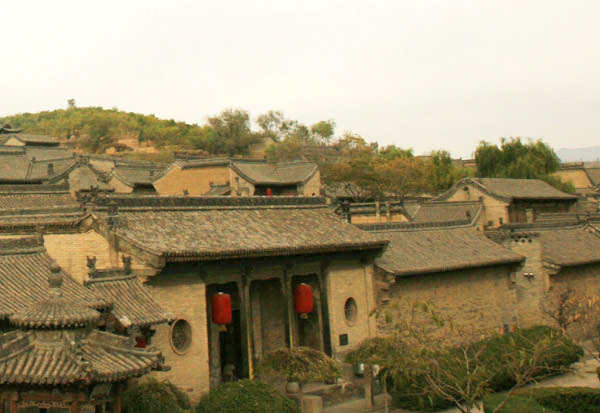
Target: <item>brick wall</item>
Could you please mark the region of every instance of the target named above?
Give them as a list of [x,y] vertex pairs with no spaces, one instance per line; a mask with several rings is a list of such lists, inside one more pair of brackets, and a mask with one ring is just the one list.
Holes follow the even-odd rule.
[[[375,300],[373,278],[373,266],[361,263],[357,260],[349,260],[345,261],[335,260],[329,265],[327,277],[327,285],[331,340],[333,355],[338,357],[355,347],[365,339],[377,335],[374,311],[376,306]],[[345,311],[345,304],[350,297],[356,301],[356,320],[350,323],[346,320]],[[340,345],[340,337],[343,333],[348,336],[348,345]]]
[[129,193],[133,192],[133,187],[128,185],[127,185],[120,180],[113,176],[109,181],[108,183],[109,187],[114,189],[115,193]]
[[[505,324],[515,324],[515,291],[511,282],[511,266],[498,266],[466,270],[401,277],[396,277],[394,282],[389,285],[388,301],[380,306],[378,314],[378,331],[383,334],[394,332],[397,321],[410,316],[412,307],[415,302],[430,303],[443,317],[450,317],[457,326],[461,326],[470,331],[497,331]],[[416,317],[415,322],[419,324],[432,322],[425,317]],[[385,273],[378,269],[377,281],[385,281]]]
[[317,170],[315,174],[304,184],[303,193],[298,195],[311,196],[315,193],[315,196],[320,196],[321,192],[320,193],[321,183],[320,176],[320,172]]
[[153,373],[158,380],[168,379],[188,394],[193,402],[197,402],[202,395],[209,391],[209,359],[206,309],[205,286],[202,280],[195,274],[178,274],[176,277],[160,275],[152,278],[146,285],[152,289],[152,294],[161,306],[175,315],[176,319],[183,319],[191,324],[191,344],[185,354],[177,354],[171,346],[170,337],[171,326],[164,324],[158,326],[156,333],[152,340],[152,344],[160,350],[165,357],[165,364],[171,367],[170,371]]
[[594,185],[590,181],[588,176],[584,169],[566,169],[564,170],[560,170],[552,174],[553,175],[558,177],[564,182],[570,182],[577,188],[590,188]]
[[[96,257],[96,269],[105,269],[113,267],[110,261],[110,250],[108,240],[92,230],[84,233],[66,234],[45,234],[44,237],[45,246],[50,256],[68,273],[81,283],[88,278],[87,257]],[[139,261],[136,257],[132,257],[132,269],[142,269],[149,268]],[[118,257],[118,266],[122,268],[122,252]]]
[[525,263],[516,274],[515,278],[517,298],[516,307],[518,320],[520,327],[528,327],[545,323],[547,321],[541,312],[540,303],[549,287],[549,280],[547,272],[544,267],[542,261],[542,247],[541,242],[538,237],[532,236],[523,237],[505,241],[504,246],[519,254],[526,257]]
[[489,221],[493,221],[493,227],[498,227],[500,218],[502,218],[504,223],[509,223],[508,205],[506,202],[498,200],[488,195],[476,187],[472,186],[469,186],[469,191],[464,191],[461,186],[447,201],[479,201],[480,197],[482,199],[483,207],[479,221],[479,227],[482,229]]
[[189,195],[196,196],[202,195],[211,189],[210,182],[216,185],[225,185],[230,179],[229,167],[225,166],[214,166],[199,168],[181,169],[176,166],[172,166],[164,176],[154,182],[154,186],[160,195],[182,195],[184,190],[188,191]]

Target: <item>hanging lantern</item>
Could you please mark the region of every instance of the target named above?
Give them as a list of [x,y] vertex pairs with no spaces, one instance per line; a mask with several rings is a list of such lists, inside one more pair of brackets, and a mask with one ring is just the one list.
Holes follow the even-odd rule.
[[272,197],[273,193],[272,188],[268,187],[266,189],[266,196],[270,197],[271,195]]
[[146,348],[147,344],[147,340],[146,337],[137,336],[135,339],[136,342],[135,347],[138,348]]
[[294,293],[295,301],[295,308],[297,313],[301,315],[299,316],[304,319],[308,318],[307,314],[313,312],[314,306],[312,287],[306,283],[302,283],[296,286]]
[[212,321],[220,326],[220,331],[226,331],[226,325],[230,324],[232,320],[231,297],[230,295],[225,293],[219,292],[211,297]]

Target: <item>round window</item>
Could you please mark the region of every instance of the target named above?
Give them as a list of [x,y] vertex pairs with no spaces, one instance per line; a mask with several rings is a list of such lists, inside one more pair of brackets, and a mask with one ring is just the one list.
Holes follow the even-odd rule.
[[178,319],[172,324],[171,329],[170,337],[171,345],[173,349],[176,353],[181,354],[185,353],[189,349],[191,342],[191,325],[187,321],[182,319]]
[[345,319],[348,324],[352,325],[356,322],[357,318],[357,305],[355,300],[351,297],[346,300],[344,307],[344,311]]

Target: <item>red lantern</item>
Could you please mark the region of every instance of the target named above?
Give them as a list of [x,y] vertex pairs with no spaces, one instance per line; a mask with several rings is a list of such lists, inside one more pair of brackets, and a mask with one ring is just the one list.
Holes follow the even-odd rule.
[[141,337],[139,336],[135,338],[136,342],[135,348],[146,348],[147,344],[147,341],[145,337]]
[[302,283],[296,286],[294,293],[295,297],[295,308],[297,313],[300,314],[300,318],[308,318],[307,313],[313,312],[314,306],[313,294],[311,286],[305,283]]
[[270,196],[269,197],[273,195],[273,193],[272,188],[268,187],[266,189],[266,196]]
[[232,320],[231,297],[230,295],[225,293],[219,292],[211,297],[212,321],[216,324],[223,326],[230,324]]

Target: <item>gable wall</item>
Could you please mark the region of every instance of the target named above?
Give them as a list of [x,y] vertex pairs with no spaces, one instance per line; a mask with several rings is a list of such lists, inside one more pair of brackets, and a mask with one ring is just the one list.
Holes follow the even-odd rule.
[[313,194],[316,196],[320,196],[321,192],[320,191],[321,183],[320,176],[320,172],[317,170],[313,176],[303,185],[303,191],[299,195],[309,196],[313,196]]
[[113,176],[109,181],[108,183],[109,187],[114,189],[115,193],[129,193],[133,192],[133,187],[128,185],[124,183],[120,180]]
[[154,182],[154,186],[160,195],[182,195],[184,190],[188,191],[189,195],[194,196],[200,196],[211,190],[210,181],[215,185],[225,185],[230,179],[229,167],[225,166],[210,166],[210,167],[183,169],[176,167],[171,168],[163,177]]
[[560,170],[552,174],[553,176],[557,176],[564,182],[570,182],[577,188],[592,188],[593,186],[586,172],[582,169],[563,169],[565,170]]
[[14,137],[10,137],[4,144],[6,146],[25,146],[26,144],[20,140]]
[[[44,234],[44,242],[49,255],[68,273],[78,281],[82,283],[88,279],[87,257],[96,257],[96,269],[105,269],[117,266],[122,268],[122,253],[118,253],[118,262],[111,265],[109,242],[104,237],[92,230],[84,233],[66,234]],[[142,269],[149,268],[132,256],[132,269]]]
[[482,200],[483,208],[480,215],[479,224],[481,230],[489,221],[493,222],[492,227],[499,227],[500,218],[502,218],[504,223],[509,223],[508,203],[490,196],[478,188],[474,186],[469,185],[469,191],[465,191],[461,187],[457,189],[455,193],[446,200],[450,202],[457,201],[477,201]]

